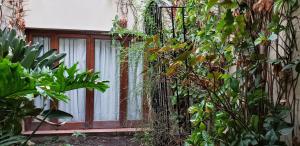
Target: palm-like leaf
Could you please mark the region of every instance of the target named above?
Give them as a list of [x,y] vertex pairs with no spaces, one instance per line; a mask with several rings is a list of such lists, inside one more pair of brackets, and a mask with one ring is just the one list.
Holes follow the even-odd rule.
[[0,31],[0,58],[9,58],[11,62],[16,63],[16,62],[20,62],[22,66],[28,69],[32,69],[34,70],[38,68],[46,67],[50,67],[52,69],[56,67],[54,63],[58,62],[65,57],[66,54],[62,53],[61,54],[57,54],[54,50],[51,50],[40,56],[40,54],[43,48],[43,45],[37,43],[31,45],[26,42],[25,39],[17,35],[16,31],[14,29],[10,30],[9,29],[5,29]]
[[0,145],[3,146],[10,146],[23,143],[26,139],[26,137],[24,136],[15,136],[12,134],[2,134],[4,135],[0,135]]

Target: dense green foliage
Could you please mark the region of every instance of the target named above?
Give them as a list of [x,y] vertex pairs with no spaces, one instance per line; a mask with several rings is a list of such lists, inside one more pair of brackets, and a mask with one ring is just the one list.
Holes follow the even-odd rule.
[[[291,57],[293,52],[297,50],[297,42],[292,42],[288,43],[281,47],[282,41],[288,42],[277,37],[282,33],[291,38],[289,40],[296,40],[295,36],[288,30],[296,28],[296,24],[292,24],[293,26],[283,24],[284,18],[289,22],[294,20],[286,19],[291,15],[294,8],[298,7],[298,3],[295,1],[276,0],[273,11],[272,7],[266,8],[270,1],[262,1],[258,7],[262,7],[262,12],[255,10],[255,4],[247,2],[229,1],[226,3],[218,3],[218,1],[195,1],[191,0],[187,2],[188,20],[189,28],[196,28],[195,33],[191,33],[190,37],[194,44],[195,52],[191,54],[189,59],[194,72],[190,76],[197,76],[200,85],[202,90],[199,95],[200,101],[189,109],[193,116],[191,120],[194,128],[191,137],[186,141],[193,145],[254,145],[286,145],[280,141],[280,136],[284,135],[288,135],[292,136],[294,125],[293,109],[296,108],[293,101],[289,100],[293,95],[288,91],[297,86],[298,73],[294,76],[291,70],[296,66],[299,66],[298,58]],[[290,77],[286,83],[281,80],[287,77],[278,77],[278,72]],[[287,11],[280,11],[284,5],[278,6],[278,2],[288,6]],[[276,83],[280,86],[287,86],[286,87],[272,91]],[[286,93],[285,97],[278,95],[272,95],[274,91],[279,94]],[[279,54],[280,50],[284,50],[287,53]],[[270,78],[274,78],[278,81],[271,82]],[[272,50],[277,56],[271,56]],[[273,63],[275,61],[279,62],[277,65]],[[192,64],[195,59],[197,64]],[[279,65],[279,69],[275,68]]]
[[170,100],[176,105],[177,101],[186,98],[188,94],[191,96],[193,105],[188,109],[191,116],[192,132],[186,141],[186,145],[231,145],[235,146],[262,145],[287,145],[279,137],[284,136],[289,136],[295,139],[295,114],[297,108],[296,101],[296,91],[299,73],[299,58],[295,58],[295,53],[298,48],[296,31],[299,19],[298,17],[292,17],[298,8],[298,0],[278,0],[241,1],[231,0],[227,1],[209,0],[188,0],[184,1],[175,1],[179,4],[185,5],[186,9],[185,23],[187,31],[187,42],[183,42],[182,27],[182,11],[176,10],[176,39],[170,38],[172,32],[168,26],[163,28],[165,42],[162,46],[158,35],[151,36],[146,41],[145,47],[149,61],[159,61],[157,66],[164,66],[167,70],[160,75],[167,77],[172,85],[173,95]]

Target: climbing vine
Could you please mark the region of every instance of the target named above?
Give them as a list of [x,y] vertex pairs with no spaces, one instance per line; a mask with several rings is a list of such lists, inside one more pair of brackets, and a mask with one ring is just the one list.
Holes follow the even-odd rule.
[[[296,144],[298,128],[295,118],[297,106],[296,92],[298,80],[299,60],[296,53],[298,48],[296,32],[299,20],[295,13],[298,8],[298,1],[273,0],[245,1],[225,1],[221,2],[216,0],[188,0],[179,2],[186,6],[187,43],[179,43],[182,36],[178,35],[175,39],[168,39],[164,46],[153,48],[151,54],[162,60],[159,61],[168,65],[164,75],[170,79],[175,78],[179,79],[179,85],[173,94],[191,92],[193,105],[189,109],[192,125],[192,132],[186,142],[193,145],[285,145],[284,141],[279,140],[283,136],[291,136]],[[182,19],[177,19],[177,32],[182,28],[181,24]],[[177,11],[176,19],[182,15],[181,11]],[[183,96],[173,96],[174,100]],[[151,43],[155,44],[155,35]]]
[[[160,20],[164,25],[159,28],[151,12],[146,10],[149,5],[146,5],[143,17],[146,35],[127,29],[121,29],[114,31],[136,40],[144,42],[144,47],[140,48],[145,52],[144,57],[146,61],[144,73],[148,73],[156,69],[161,70],[159,74],[149,75],[147,79],[151,81],[159,79],[166,80],[168,84],[167,88],[170,93],[167,100],[169,106],[181,108],[179,112],[175,111],[176,108],[170,108],[169,120],[175,117],[175,122],[171,122],[172,127],[179,127],[168,131],[170,136],[172,135],[178,145],[182,145],[183,141],[188,145],[298,145],[299,130],[297,126],[299,124],[298,117],[299,100],[297,96],[299,74],[300,70],[298,44],[299,18],[297,14],[300,3],[296,0],[227,0],[223,1],[215,0],[176,0],[168,3],[161,1],[155,1],[161,6],[169,6],[184,7],[184,10],[167,10],[163,16],[176,18],[172,29],[171,22],[164,19]],[[189,118],[191,126],[181,126],[182,118]],[[180,139],[176,141],[176,135],[179,131]],[[182,35],[182,28],[186,28],[185,33]],[[187,110],[184,105],[191,105]],[[183,100],[188,96],[190,100]]]
[[24,0],[1,0],[0,3],[0,26],[9,26],[9,27],[20,31],[20,33],[24,31],[25,29],[25,22],[24,18],[25,14],[24,4]]

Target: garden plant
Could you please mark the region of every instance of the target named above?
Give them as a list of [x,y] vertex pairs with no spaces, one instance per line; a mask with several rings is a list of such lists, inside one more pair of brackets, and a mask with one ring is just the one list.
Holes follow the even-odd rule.
[[48,99],[57,102],[59,101],[68,102],[68,97],[64,93],[71,90],[82,88],[95,89],[103,92],[108,88],[107,81],[100,81],[99,74],[92,71],[78,72],[76,64],[69,68],[63,65],[61,62],[65,54],[59,54],[52,50],[49,51],[44,54],[40,54],[43,46],[39,44],[31,44],[26,42],[25,39],[18,35],[14,29],[5,29],[0,31],[0,113],[0,146],[21,145],[26,145],[27,143],[38,128],[31,135],[27,137],[20,135],[22,130],[22,119],[30,117],[36,118],[38,115],[42,117],[40,125],[51,118],[72,117],[70,114],[60,111],[55,108],[48,110],[37,108],[34,105],[33,100],[39,96],[46,100]]
[[[136,137],[142,145],[167,146],[179,145],[196,146],[295,146],[300,145],[298,116],[299,112],[299,85],[300,61],[298,48],[300,24],[298,0],[147,0],[142,3],[134,0],[120,0],[121,15],[114,20],[111,32],[115,45],[121,39],[121,67],[128,67],[128,57],[134,53],[137,64],[142,58],[144,65],[142,73],[144,77],[142,90],[145,98],[143,105],[148,105],[149,109],[148,119],[141,126],[148,127],[145,132],[137,133]],[[55,101],[69,101],[64,92],[80,88],[96,89],[103,92],[109,87],[105,81],[99,82],[99,74],[92,71],[80,72],[76,69],[76,65],[70,68],[65,67],[61,62],[65,54],[59,54],[52,50],[40,56],[41,45],[28,43],[13,30],[4,29],[0,33],[0,113],[0,145],[26,145],[31,136],[27,137],[20,136],[22,120],[27,117],[41,116],[43,122],[47,122],[53,112],[72,117],[67,113],[53,109],[49,110],[34,108],[33,100],[38,96]],[[127,21],[128,9],[132,12],[135,20],[133,28],[128,28]]]
[[[133,42],[144,42],[145,69],[143,73],[148,77],[145,82],[149,83],[150,88],[155,88],[151,82],[167,80],[169,93],[167,101],[169,106],[174,107],[169,109],[169,119],[176,117],[171,127],[178,127],[164,134],[169,138],[168,143],[156,134],[151,134],[162,129],[154,129],[149,132],[145,132],[145,136],[153,141],[148,145],[175,145],[172,141],[176,141],[178,145],[193,145],[197,146],[220,145],[245,146],[252,145],[298,145],[299,134],[297,125],[298,101],[296,92],[299,88],[298,81],[300,70],[298,43],[299,17],[298,18],[299,1],[295,0],[191,0],[158,1],[150,0],[144,8],[143,16],[145,29],[154,31],[142,37],[135,31],[120,29],[116,32],[128,32],[127,38],[135,35]],[[155,17],[147,9],[154,1],[160,8],[169,4],[179,7],[184,7],[184,9],[168,9],[162,18],[175,18],[174,22],[161,20],[165,25],[158,24]],[[150,100],[149,104],[154,104],[151,100],[158,95],[145,91]],[[180,132],[186,132],[179,141],[176,135]],[[182,118],[189,118],[190,122],[182,123]],[[153,76],[153,70],[161,71]],[[171,23],[175,25],[172,30]],[[179,112],[174,109],[180,108]],[[185,29],[182,36],[182,29]],[[182,105],[190,105],[188,107]]]

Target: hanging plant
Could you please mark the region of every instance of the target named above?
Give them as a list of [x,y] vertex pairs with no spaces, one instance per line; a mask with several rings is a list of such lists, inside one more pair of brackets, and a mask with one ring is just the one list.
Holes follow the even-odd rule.
[[125,0],[119,0],[118,5],[118,11],[120,12],[121,16],[119,20],[118,21],[118,25],[122,28],[127,28],[127,24],[128,20],[127,18],[128,14],[128,6],[129,6],[128,4],[129,2]]
[[128,21],[126,17],[122,16],[118,21],[119,26],[122,28],[127,28],[128,24]]

